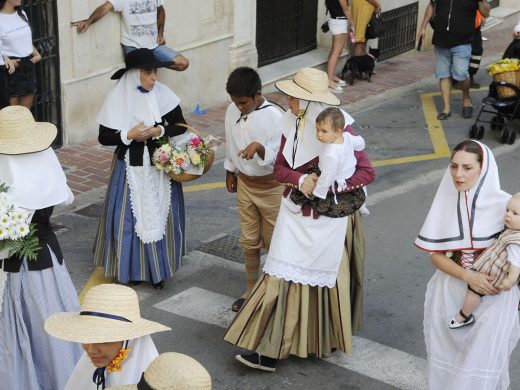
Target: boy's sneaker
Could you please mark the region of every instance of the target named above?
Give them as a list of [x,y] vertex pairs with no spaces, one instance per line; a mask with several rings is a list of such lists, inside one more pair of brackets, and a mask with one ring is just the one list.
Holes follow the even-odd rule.
[[249,367],[265,371],[272,372],[276,372],[276,367],[277,359],[275,359],[260,355],[256,353],[253,353],[248,355],[236,355],[235,359],[241,363]]

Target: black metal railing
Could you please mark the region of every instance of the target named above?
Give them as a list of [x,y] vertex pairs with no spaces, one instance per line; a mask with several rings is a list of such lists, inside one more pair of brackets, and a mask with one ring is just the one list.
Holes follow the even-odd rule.
[[382,13],[381,16],[384,22],[385,30],[384,34],[380,37],[378,46],[380,51],[379,60],[383,60],[413,49],[415,46],[418,15],[418,1],[417,2]]
[[62,146],[62,122],[60,78],[59,55],[58,28],[57,0],[32,0],[23,2],[23,7],[27,15],[31,25],[34,46],[36,47],[42,56],[42,61],[35,66],[37,87],[32,110],[37,121],[50,122],[54,123],[58,129],[58,135],[53,144],[54,148]]

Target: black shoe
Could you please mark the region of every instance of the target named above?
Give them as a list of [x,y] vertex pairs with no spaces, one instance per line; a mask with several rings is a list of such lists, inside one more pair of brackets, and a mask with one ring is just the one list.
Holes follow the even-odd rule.
[[437,119],[443,121],[441,120],[445,120],[447,119],[451,116],[451,112],[442,112],[437,115]]
[[462,117],[467,119],[472,117],[473,112],[473,107],[471,106],[464,106],[462,109]]
[[157,283],[152,283],[153,288],[156,289],[163,289],[164,287],[164,281],[161,281]]
[[241,308],[245,301],[245,298],[240,298],[233,302],[231,309],[233,312],[238,312]]
[[276,367],[277,359],[271,358],[257,354],[258,353],[254,353],[247,355],[236,355],[235,358],[236,360],[249,367],[269,372],[276,372]]
[[141,281],[129,281],[128,284],[132,286],[136,286],[141,284],[143,282]]

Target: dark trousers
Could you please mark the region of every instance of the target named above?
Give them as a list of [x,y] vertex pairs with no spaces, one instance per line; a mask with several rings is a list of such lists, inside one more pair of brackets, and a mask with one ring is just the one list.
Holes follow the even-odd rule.
[[469,66],[469,72],[471,79],[477,73],[480,67],[481,58],[483,53],[482,35],[480,26],[475,29],[472,44],[472,49]]

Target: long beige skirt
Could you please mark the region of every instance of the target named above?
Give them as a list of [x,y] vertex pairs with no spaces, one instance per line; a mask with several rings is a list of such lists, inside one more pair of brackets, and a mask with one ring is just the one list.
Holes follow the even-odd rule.
[[[280,359],[287,358],[289,354],[304,358],[312,355],[319,357],[327,356],[334,348],[352,354],[352,316],[359,318],[361,307],[355,308],[360,312],[352,313],[350,297],[351,285],[350,265],[352,252],[364,255],[364,234],[352,234],[352,228],[363,229],[359,216],[349,223],[346,246],[338,274],[335,288],[315,287],[291,282],[265,274],[256,284],[250,296],[225,333],[224,339],[232,344],[272,358]],[[357,319],[354,326],[361,324]]]

